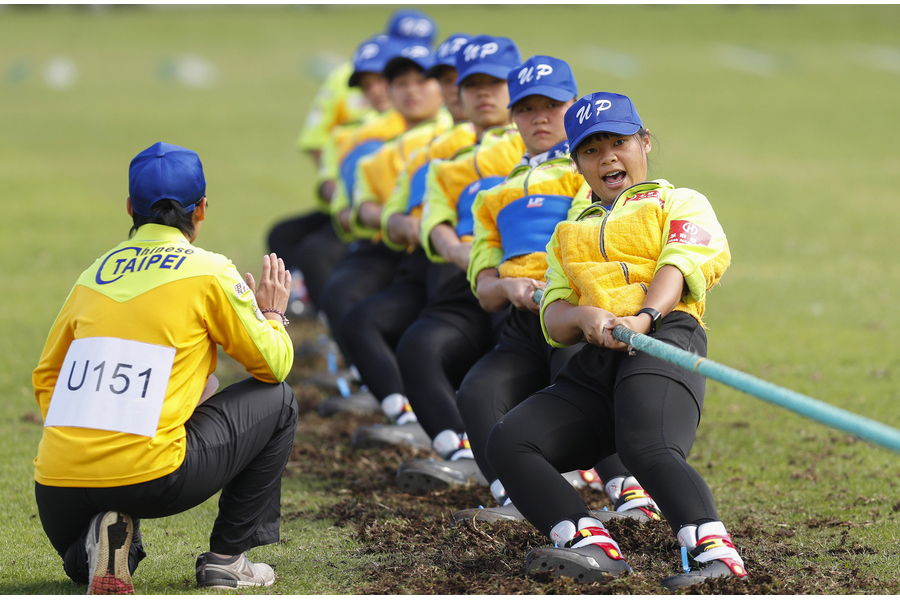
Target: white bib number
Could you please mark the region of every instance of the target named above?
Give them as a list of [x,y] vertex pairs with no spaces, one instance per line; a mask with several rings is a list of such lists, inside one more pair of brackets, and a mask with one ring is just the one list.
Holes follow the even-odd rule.
[[130,340],[105,337],[76,339],[69,347],[53,392],[44,427],[61,426],[90,428],[129,433],[153,438],[156,433],[176,350],[172,348]]

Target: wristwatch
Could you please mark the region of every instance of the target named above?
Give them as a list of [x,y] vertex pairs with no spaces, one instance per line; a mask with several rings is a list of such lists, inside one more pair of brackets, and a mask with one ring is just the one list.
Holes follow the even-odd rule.
[[653,308],[646,307],[638,311],[635,316],[642,314],[648,314],[651,318],[651,323],[650,328],[648,333],[653,334],[657,332],[659,322],[662,316],[660,312]]

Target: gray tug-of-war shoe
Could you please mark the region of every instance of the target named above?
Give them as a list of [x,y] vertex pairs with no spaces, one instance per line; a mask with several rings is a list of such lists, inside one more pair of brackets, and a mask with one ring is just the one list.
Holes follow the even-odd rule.
[[[616,542],[611,538],[608,531],[596,519],[580,519],[579,524],[584,526],[577,530],[572,538],[561,547],[550,547],[540,548],[530,551],[526,557],[526,573],[530,574],[548,572],[556,576],[569,577],[577,581],[602,581],[632,572]],[[558,529],[567,527],[571,533],[575,525],[570,521],[565,521],[555,527],[550,537],[556,539]]]

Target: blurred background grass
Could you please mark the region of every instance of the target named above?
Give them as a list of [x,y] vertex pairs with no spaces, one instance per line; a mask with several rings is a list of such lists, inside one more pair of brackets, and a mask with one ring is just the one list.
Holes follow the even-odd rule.
[[[524,56],[549,53],[571,63],[582,93],[606,89],[631,96],[655,138],[650,174],[709,196],[730,239],[734,263],[709,301],[710,358],[863,415],[900,427],[897,299],[900,295],[897,224],[900,220],[900,153],[895,140],[900,118],[900,7],[888,5],[711,6],[447,5],[424,7],[438,22],[440,40],[455,31],[511,36]],[[4,210],[0,250],[4,287],[0,326],[0,385],[2,413],[0,592],[72,593],[35,517],[30,468],[41,427],[22,417],[36,410],[29,381],[50,325],[78,273],[127,234],[127,165],[134,154],[160,139],[197,150],[205,165],[211,209],[198,244],[231,257],[241,271],[258,271],[266,233],[276,221],[311,207],[312,168],[294,144],[311,98],[329,67],[348,58],[360,40],[381,30],[394,6],[337,6],[0,7],[0,201]],[[793,414],[712,383],[694,457],[711,481],[724,516],[765,507],[787,522],[833,510],[868,519],[872,544],[896,550],[896,510],[871,517],[871,498],[896,502],[899,470],[895,454],[845,439]],[[209,502],[195,512],[147,525],[161,546],[140,581],[146,593],[190,592],[192,557],[203,548],[215,505]],[[350,542],[320,544],[325,526],[300,519],[286,525],[286,537],[297,540],[295,547],[273,549],[286,571],[299,577],[280,592],[352,591],[352,575],[302,560],[338,552]],[[303,488],[290,483],[284,495],[293,509],[310,501]],[[877,567],[897,576],[898,561],[881,556]]]

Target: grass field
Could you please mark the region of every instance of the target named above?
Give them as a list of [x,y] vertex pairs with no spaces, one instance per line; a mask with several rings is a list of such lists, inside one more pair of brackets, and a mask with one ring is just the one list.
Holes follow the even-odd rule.
[[[605,90],[631,95],[655,138],[650,175],[702,191],[712,202],[730,240],[734,262],[708,303],[710,358],[846,409],[900,428],[900,318],[895,306],[900,294],[897,224],[900,220],[900,155],[894,135],[900,123],[900,6],[428,6],[442,37],[456,31],[510,36],[526,56],[549,53],[571,63],[582,92]],[[0,246],[4,291],[0,309],[0,594],[64,594],[84,592],[67,581],[36,517],[31,464],[40,436],[30,378],[51,323],[79,272],[127,234],[127,165],[134,154],[160,139],[199,151],[207,174],[210,212],[198,245],[230,256],[242,271],[257,271],[270,225],[311,205],[311,165],[293,145],[325,67],[351,55],[357,41],[383,28],[390,6],[321,6],[118,8],[0,7],[0,204],[4,216]],[[754,521],[765,535],[791,530],[780,565],[786,569],[875,574],[880,583],[865,592],[900,593],[900,463],[897,456],[713,382],[692,459],[712,486],[724,520]],[[352,593],[363,589],[370,563],[385,559],[359,552],[364,541],[312,514],[335,503],[340,494],[299,469],[285,479],[283,543],[253,551],[251,557],[278,563],[278,593]],[[186,514],[145,523],[149,557],[135,578],[140,593],[193,593],[193,559],[205,546],[216,505],[211,501]],[[240,375],[225,361],[219,379],[228,384]],[[400,570],[397,589],[415,592]],[[378,502],[391,504],[391,489],[385,488]]]

